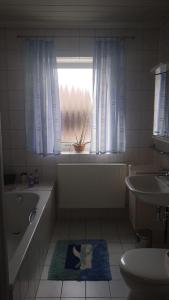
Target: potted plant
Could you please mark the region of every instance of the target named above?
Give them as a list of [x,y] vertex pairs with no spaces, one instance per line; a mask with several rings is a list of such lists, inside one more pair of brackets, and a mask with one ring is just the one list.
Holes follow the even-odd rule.
[[73,144],[73,146],[76,152],[79,153],[83,152],[85,149],[86,144],[90,143],[89,141],[85,142],[86,132],[86,122],[85,122],[82,128],[82,130],[79,140],[76,135],[76,143]]

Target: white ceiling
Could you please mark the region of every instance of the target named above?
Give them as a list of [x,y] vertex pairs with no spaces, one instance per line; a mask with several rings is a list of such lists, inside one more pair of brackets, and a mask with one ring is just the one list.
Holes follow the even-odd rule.
[[131,26],[143,26],[159,27],[161,23],[165,22],[169,16],[169,0],[0,0],[0,26],[31,26],[31,25],[36,27],[41,26],[53,27],[54,26],[71,27],[69,26],[96,27],[101,26],[106,27],[117,26],[117,24],[127,24]]

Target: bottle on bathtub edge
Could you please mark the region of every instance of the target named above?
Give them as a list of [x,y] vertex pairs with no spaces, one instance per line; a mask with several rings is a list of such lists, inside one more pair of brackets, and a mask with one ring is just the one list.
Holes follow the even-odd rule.
[[34,184],[39,184],[39,176],[38,169],[35,169],[34,174]]
[[34,178],[32,173],[30,173],[28,177],[28,187],[33,187],[34,185]]
[[28,180],[28,176],[26,172],[23,172],[20,174],[21,184],[25,186],[26,185],[27,185]]

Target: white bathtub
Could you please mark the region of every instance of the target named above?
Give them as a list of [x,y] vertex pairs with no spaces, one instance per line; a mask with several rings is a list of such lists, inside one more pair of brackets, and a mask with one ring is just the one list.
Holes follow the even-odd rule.
[[[52,187],[40,188],[35,188],[22,191],[18,190],[14,192],[4,192],[4,210],[6,230],[9,265],[9,282],[12,296],[11,297],[12,299],[21,300],[25,297],[32,297],[36,293],[37,283],[34,284],[32,276],[40,279],[40,274],[41,272],[40,267],[44,258],[47,249],[54,218],[54,213],[56,216],[56,211],[54,212],[53,202],[55,202],[53,196]],[[21,291],[23,284],[19,286],[18,283],[22,282],[22,276],[27,283],[26,286],[24,284],[24,290]],[[37,269],[34,269],[37,262]],[[28,294],[29,286],[31,289]],[[20,290],[16,292],[18,289],[18,285]],[[32,288],[32,283],[35,287]],[[22,295],[19,298],[18,294]],[[35,272],[37,276],[34,276]]]
[[11,263],[15,256],[16,250],[18,247],[29,225],[30,224],[34,222],[35,215],[39,213],[38,203],[39,199],[39,195],[34,193],[23,193],[20,192],[16,193],[5,193],[4,209],[5,213],[6,234],[7,238],[7,241],[8,259]]

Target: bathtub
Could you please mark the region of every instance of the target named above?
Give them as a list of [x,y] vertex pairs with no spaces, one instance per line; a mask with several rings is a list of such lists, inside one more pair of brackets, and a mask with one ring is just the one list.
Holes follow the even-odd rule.
[[34,188],[21,191],[19,188],[15,191],[4,193],[4,208],[5,224],[8,254],[10,295],[12,300],[21,300],[25,298],[35,298],[36,293],[41,275],[44,259],[47,252],[48,246],[55,221],[56,212],[55,207],[54,189],[51,187],[38,187],[38,189]]

